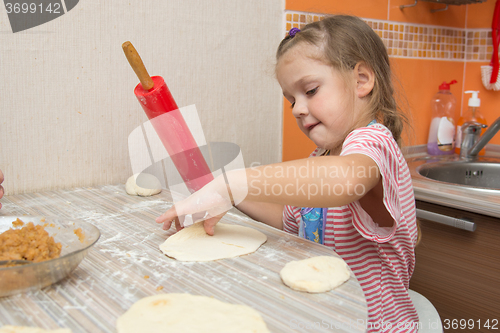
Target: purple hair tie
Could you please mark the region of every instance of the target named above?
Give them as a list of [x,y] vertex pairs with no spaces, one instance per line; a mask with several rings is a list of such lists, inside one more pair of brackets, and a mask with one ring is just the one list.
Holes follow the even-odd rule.
[[300,33],[300,29],[299,29],[295,27],[293,29],[292,27],[289,31],[289,33],[288,33],[291,38],[293,38],[299,31]]

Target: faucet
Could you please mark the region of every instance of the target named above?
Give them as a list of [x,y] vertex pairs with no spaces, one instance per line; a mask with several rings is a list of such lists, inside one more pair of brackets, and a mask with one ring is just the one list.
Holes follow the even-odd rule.
[[470,160],[476,159],[478,154],[485,146],[495,135],[500,129],[500,116],[494,122],[486,131],[481,137],[480,135],[481,129],[488,126],[477,122],[469,122],[465,123],[462,127],[462,141],[461,145],[460,158]]

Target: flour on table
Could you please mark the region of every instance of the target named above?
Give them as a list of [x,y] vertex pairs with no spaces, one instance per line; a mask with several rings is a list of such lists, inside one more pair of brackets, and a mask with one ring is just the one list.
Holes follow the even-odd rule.
[[347,264],[340,258],[328,256],[319,256],[299,261],[292,261],[286,264],[280,272],[280,276],[286,285],[295,290],[313,293],[327,292],[339,286],[349,279],[350,273]]
[[15,326],[8,325],[0,327],[0,333],[70,333],[73,332],[69,329],[58,329],[48,330],[36,327],[19,326]]
[[180,333],[189,332],[220,333],[243,333],[247,332],[258,333],[270,332],[261,316],[257,311],[245,305],[229,304],[210,297],[198,296],[187,294],[161,294],[144,298],[133,304],[130,309],[117,319],[117,333],[142,333],[173,332]]
[[147,196],[151,196],[157,194],[161,192],[161,184],[157,177],[153,175],[145,173],[140,173],[129,177],[125,185],[126,191],[129,195]]
[[219,223],[215,226],[214,235],[210,236],[205,232],[202,221],[183,229],[170,237],[160,246],[160,250],[168,256],[181,261],[211,261],[220,259],[231,258],[255,252],[267,239],[266,235],[261,232],[251,228],[237,225]]

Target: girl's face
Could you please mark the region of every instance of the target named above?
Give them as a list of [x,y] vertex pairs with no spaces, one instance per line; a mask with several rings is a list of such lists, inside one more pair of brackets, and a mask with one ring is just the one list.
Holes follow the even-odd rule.
[[354,92],[356,82],[353,77],[347,75],[347,79],[341,76],[340,72],[314,56],[320,54],[319,48],[305,43],[300,43],[288,51],[279,59],[276,69],[277,78],[285,97],[292,105],[292,112],[295,117],[299,127],[318,147],[331,150],[333,154],[339,154],[343,142],[348,133],[359,126],[367,125],[361,114]]

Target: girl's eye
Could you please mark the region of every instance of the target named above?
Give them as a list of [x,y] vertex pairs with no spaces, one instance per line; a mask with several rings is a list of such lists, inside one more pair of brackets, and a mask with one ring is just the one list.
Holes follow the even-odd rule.
[[318,87],[315,88],[310,90],[305,93],[308,95],[314,95],[316,92],[318,88]]
[[294,102],[292,103],[291,104],[291,105],[292,110],[295,104],[295,102]]

